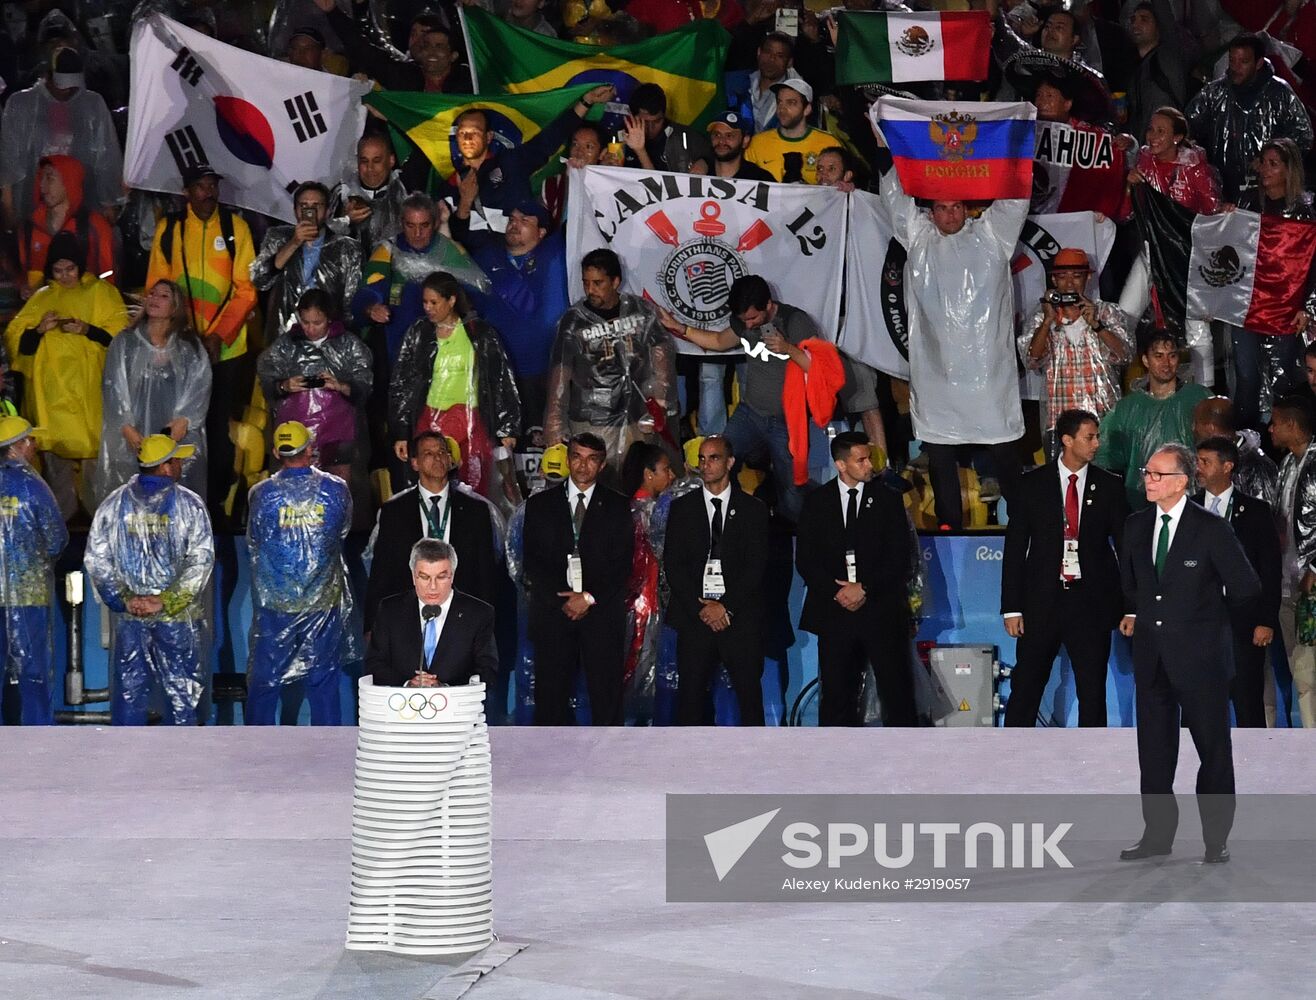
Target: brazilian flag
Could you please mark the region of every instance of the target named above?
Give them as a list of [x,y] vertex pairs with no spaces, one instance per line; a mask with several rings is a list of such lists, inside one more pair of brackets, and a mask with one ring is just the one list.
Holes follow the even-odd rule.
[[662,87],[668,98],[667,116],[678,123],[700,127],[726,107],[721,86],[730,37],[717,21],[702,18],[680,28],[637,43],[606,47],[563,41],[510,25],[480,7],[466,6],[461,9],[475,89],[481,93],[528,94],[587,82],[593,85],[614,84],[623,103],[638,83],[655,83]]
[[[433,165],[440,178],[445,178],[464,166],[452,133],[457,116],[468,109],[477,108],[485,112],[497,144],[510,148],[533,138],[540,130],[569,109],[597,84],[586,83],[540,93],[489,97],[400,91],[374,91],[361,100],[382,114],[394,129],[394,145],[400,161],[407,157],[406,145],[398,141],[399,134],[422,151]],[[590,117],[596,117],[602,109],[592,109]],[[557,165],[552,157],[548,170]]]

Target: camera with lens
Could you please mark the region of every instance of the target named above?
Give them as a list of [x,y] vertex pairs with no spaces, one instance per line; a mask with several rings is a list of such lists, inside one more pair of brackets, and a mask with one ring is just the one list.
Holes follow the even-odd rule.
[[1050,289],[1044,297],[1044,301],[1054,307],[1073,306],[1082,303],[1082,297],[1079,293],[1071,292],[1062,292],[1055,289]]

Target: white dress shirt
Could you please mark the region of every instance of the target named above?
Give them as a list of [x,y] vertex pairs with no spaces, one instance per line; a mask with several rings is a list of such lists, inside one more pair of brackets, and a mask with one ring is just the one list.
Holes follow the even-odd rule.
[[714,508],[712,502],[714,498],[719,499],[722,503],[723,527],[725,531],[727,519],[729,515],[731,496],[732,491],[729,479],[727,485],[722,494],[712,494],[706,486],[702,487],[702,492],[704,500],[707,520],[711,530],[712,521],[714,516]]
[[863,502],[865,482],[856,482],[854,487],[847,486],[838,474],[836,480],[839,490],[842,523],[847,528],[851,527],[846,521],[849,502],[849,491],[852,487],[857,490],[856,499],[856,517]]
[[[1088,464],[1085,464],[1077,473],[1065,466],[1062,459],[1057,459],[1057,466],[1060,474],[1061,508],[1063,513],[1068,493],[1070,475],[1077,475],[1078,479],[1076,485],[1078,499],[1079,525],[1081,529]],[[1062,524],[1067,523],[1062,518]]]
[[[443,522],[443,512],[448,510],[449,498],[451,490],[451,483],[449,480],[438,493],[433,493],[418,483],[417,488],[420,498],[421,538],[429,537],[430,522],[426,512],[432,510],[431,497],[439,496],[441,509],[439,520]],[[447,523],[443,525],[443,541],[449,541],[451,522],[449,513]]]
[[[1217,496],[1209,491],[1204,491],[1204,505],[1208,511],[1222,517],[1226,516],[1231,502],[1234,489],[1232,483],[1227,489]],[[1218,504],[1212,502],[1218,500]]]
[[[1170,511],[1165,511],[1156,505],[1152,541],[1152,557],[1154,566],[1156,552],[1161,532],[1164,528],[1168,527],[1169,533],[1169,541],[1168,546],[1172,547],[1178,525],[1188,501],[1186,493]],[[1161,517],[1167,513],[1171,519],[1167,526]]]
[[592,496],[597,483],[593,483],[589,487],[581,489],[576,483],[568,478],[567,487],[567,496],[570,511],[574,518],[574,515],[580,493],[584,493],[584,503],[587,511],[592,500]]

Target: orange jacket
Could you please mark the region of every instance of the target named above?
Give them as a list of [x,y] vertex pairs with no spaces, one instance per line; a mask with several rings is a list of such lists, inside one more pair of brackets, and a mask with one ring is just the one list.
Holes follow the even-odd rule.
[[811,337],[798,346],[810,356],[810,366],[807,372],[797,364],[788,363],[782,394],[783,407],[788,433],[788,442],[793,461],[794,485],[804,485],[808,480],[809,417],[820,427],[824,427],[832,420],[838,392],[845,386],[845,374],[839,351],[832,343]]
[[40,187],[41,169],[49,165],[59,173],[63,182],[67,199],[66,214],[60,231],[72,232],[80,237],[86,249],[86,272],[115,284],[111,228],[106,219],[96,211],[83,211],[80,225],[79,214],[83,207],[85,170],[81,162],[70,156],[53,154],[39,159],[33,204],[37,206],[22,228],[18,242],[20,260],[28,279],[29,287],[34,290],[45,283],[44,272],[49,245],[56,233],[49,230],[48,209],[41,198]]

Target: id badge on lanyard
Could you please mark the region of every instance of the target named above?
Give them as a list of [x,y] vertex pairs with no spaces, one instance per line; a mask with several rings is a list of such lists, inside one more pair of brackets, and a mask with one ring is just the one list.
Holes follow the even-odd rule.
[[857,562],[855,550],[847,550],[845,554],[845,570],[847,583],[857,583]]
[[578,553],[573,551],[567,558],[567,575],[568,589],[575,593],[584,593],[583,578],[583,566],[581,557]]
[[1062,564],[1062,576],[1073,579],[1081,579],[1081,573],[1077,539],[1066,538],[1063,543]]
[[720,558],[711,558],[707,560],[704,570],[702,590],[704,599],[715,600],[722,598],[726,592],[726,588]]

